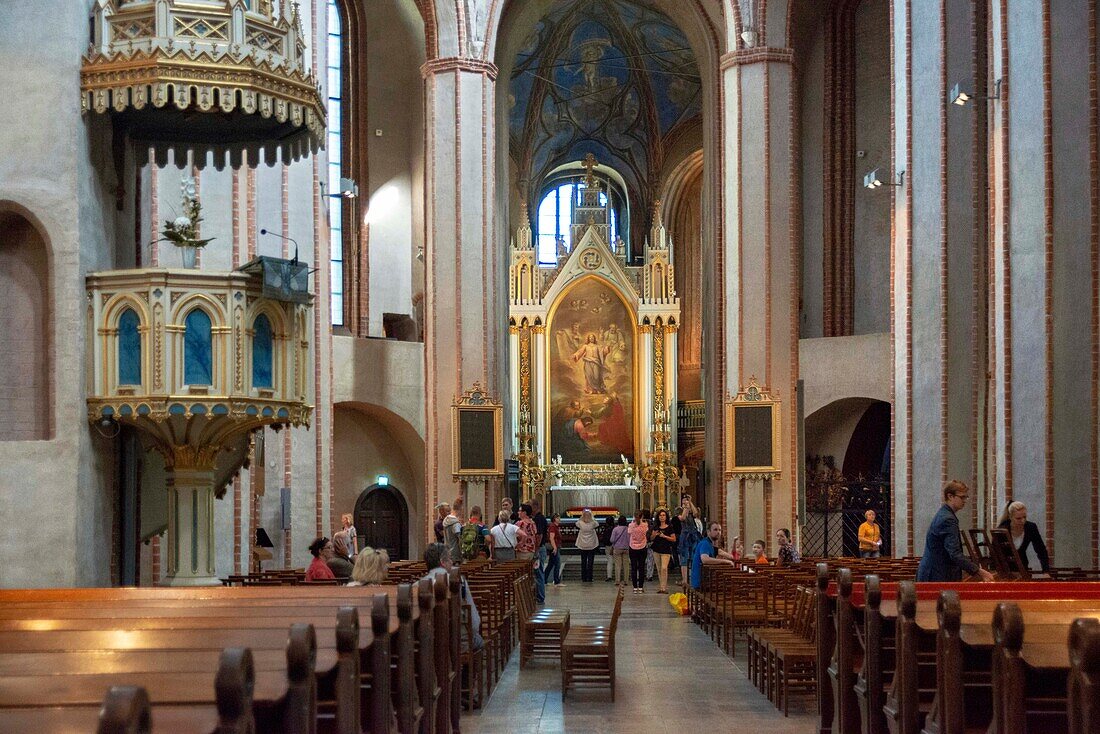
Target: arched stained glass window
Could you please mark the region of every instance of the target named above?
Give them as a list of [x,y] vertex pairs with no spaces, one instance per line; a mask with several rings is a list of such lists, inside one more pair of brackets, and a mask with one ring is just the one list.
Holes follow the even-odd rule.
[[188,385],[212,385],[212,328],[210,316],[200,308],[196,307],[189,312],[185,318],[184,351],[184,382]]
[[[538,260],[541,265],[557,265],[557,240],[563,238],[569,241],[571,236],[572,214],[571,200],[580,201],[581,192],[585,189],[582,177],[561,182],[546,193],[539,205],[536,222]],[[619,237],[617,208],[612,205],[610,217],[611,244]],[[600,205],[607,206],[606,184],[600,195]]]
[[266,315],[260,314],[254,322],[252,344],[252,383],[254,388],[273,388],[273,337],[271,323]]
[[118,385],[141,385],[141,351],[140,320],[136,312],[132,308],[128,308],[120,315],[118,323]]
[[331,320],[334,325],[344,324],[343,261],[343,221],[344,199],[339,196],[342,167],[342,76],[343,42],[340,10],[335,0],[329,0],[327,7],[327,133],[326,153],[328,162],[327,184],[330,233],[330,266]]

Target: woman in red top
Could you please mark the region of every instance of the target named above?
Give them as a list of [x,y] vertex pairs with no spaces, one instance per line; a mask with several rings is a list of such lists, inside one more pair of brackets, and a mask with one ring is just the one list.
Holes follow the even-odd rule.
[[332,543],[328,538],[321,536],[310,544],[309,549],[314,558],[306,572],[306,581],[312,581],[328,579],[336,579],[326,562],[334,556],[334,548]]
[[548,528],[548,537],[550,545],[550,554],[545,573],[547,581],[552,581],[554,588],[563,586],[561,579],[561,560],[562,538],[560,527],[560,516],[554,513]]

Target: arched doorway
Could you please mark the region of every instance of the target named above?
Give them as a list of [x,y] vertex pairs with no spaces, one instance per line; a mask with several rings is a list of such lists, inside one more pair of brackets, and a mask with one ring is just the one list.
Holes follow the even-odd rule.
[[401,493],[392,486],[373,484],[361,493],[355,504],[354,521],[358,535],[360,547],[385,548],[392,560],[408,558],[408,532],[409,516],[407,504]]

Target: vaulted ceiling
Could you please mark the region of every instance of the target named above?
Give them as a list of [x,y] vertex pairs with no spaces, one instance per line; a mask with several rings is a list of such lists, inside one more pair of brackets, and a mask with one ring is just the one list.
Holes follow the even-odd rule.
[[632,203],[646,212],[655,197],[665,154],[671,143],[699,118],[702,99],[701,80],[696,60],[683,33],[668,17],[645,4],[628,0],[574,0],[560,3],[536,25],[522,45],[516,59],[509,92],[510,153],[528,197],[535,198],[548,173],[562,165],[583,159],[587,152],[619,171],[627,185]]

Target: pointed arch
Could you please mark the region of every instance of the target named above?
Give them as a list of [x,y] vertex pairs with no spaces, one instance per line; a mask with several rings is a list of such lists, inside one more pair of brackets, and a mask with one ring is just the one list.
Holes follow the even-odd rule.
[[183,378],[185,385],[208,386],[213,384],[213,324],[209,313],[198,304],[186,313],[184,320]]

